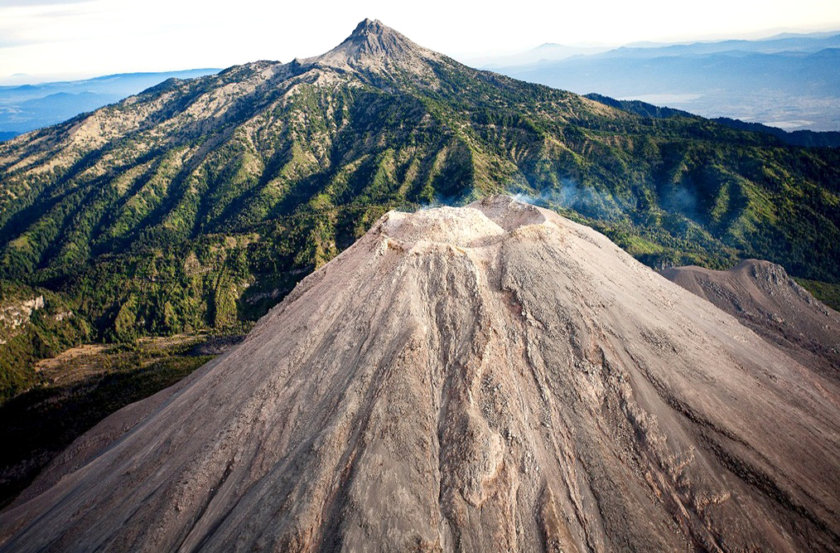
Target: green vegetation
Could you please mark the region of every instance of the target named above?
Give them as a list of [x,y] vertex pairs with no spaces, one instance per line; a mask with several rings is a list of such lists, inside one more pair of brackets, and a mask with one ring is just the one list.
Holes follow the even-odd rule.
[[835,310],[840,311],[840,283],[830,283],[811,280],[799,278],[795,278],[798,284],[810,292],[814,297]]
[[22,284],[0,281],[0,369],[0,404],[7,399],[41,382],[42,378],[32,368],[39,359],[50,357],[90,337],[93,331],[84,318],[76,316],[71,303],[62,295],[43,288],[33,288]]
[[195,352],[195,345],[207,337],[190,337],[186,339],[166,341],[145,341],[84,351],[75,356],[60,360],[46,372],[60,381],[56,385],[49,381],[0,405],[0,441],[5,445],[0,451],[0,507],[8,502],[33,479],[52,457],[100,420],[129,403],[142,399],[176,382],[213,357]]

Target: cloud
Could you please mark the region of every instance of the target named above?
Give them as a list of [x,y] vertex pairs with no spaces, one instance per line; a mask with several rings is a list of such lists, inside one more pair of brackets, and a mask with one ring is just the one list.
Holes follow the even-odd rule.
[[55,5],[78,4],[90,3],[92,0],[0,0],[0,8],[13,7],[27,7],[34,6]]

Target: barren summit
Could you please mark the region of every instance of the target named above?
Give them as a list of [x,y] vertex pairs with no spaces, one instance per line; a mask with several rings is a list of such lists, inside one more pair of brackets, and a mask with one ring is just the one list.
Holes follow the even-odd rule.
[[330,51],[317,57],[305,59],[301,63],[305,65],[319,65],[342,69],[384,70],[390,68],[397,68],[416,72],[427,68],[428,61],[441,61],[444,57],[437,53],[419,46],[400,33],[376,20],[365,19],[358,25],[347,39]]
[[0,517],[2,552],[55,551],[759,551],[840,551],[840,468],[840,394],[836,383],[802,366],[724,312],[641,265],[597,232],[535,207],[496,197],[466,207],[386,214],[357,242],[303,282],[261,321],[242,344],[170,390],[115,414],[82,438]]

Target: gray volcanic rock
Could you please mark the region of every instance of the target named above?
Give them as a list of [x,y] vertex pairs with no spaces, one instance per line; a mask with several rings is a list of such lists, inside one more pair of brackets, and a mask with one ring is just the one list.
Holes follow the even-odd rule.
[[836,382],[794,361],[727,314],[638,263],[597,232],[538,208],[498,197],[468,206],[386,214],[363,238],[301,284],[259,323],[242,344],[192,375],[175,390],[118,412],[82,438],[76,450],[47,471],[33,490],[0,515],[1,551],[687,551],[840,551],[840,391]]
[[414,63],[421,63],[431,60],[442,60],[442,55],[418,45],[400,33],[384,25],[378,20],[364,19],[355,29],[350,36],[339,45],[325,54],[299,62],[304,65],[315,64],[341,68],[382,68],[388,64],[398,64],[409,67]]
[[802,363],[812,368],[818,368],[835,378],[840,377],[840,314],[817,300],[791,278],[781,266],[770,262],[750,259],[727,271],[717,271],[694,266],[669,268],[662,271],[663,276],[738,318],[740,322],[780,347]]

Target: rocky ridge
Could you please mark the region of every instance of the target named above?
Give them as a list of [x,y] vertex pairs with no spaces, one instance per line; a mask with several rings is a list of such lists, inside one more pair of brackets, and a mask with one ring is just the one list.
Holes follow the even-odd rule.
[[828,375],[840,379],[840,314],[817,300],[791,278],[781,266],[765,261],[750,259],[742,262],[728,271],[717,271],[694,266],[669,268],[662,271],[662,275],[734,316],[742,323],[784,350],[807,366],[824,371]]

